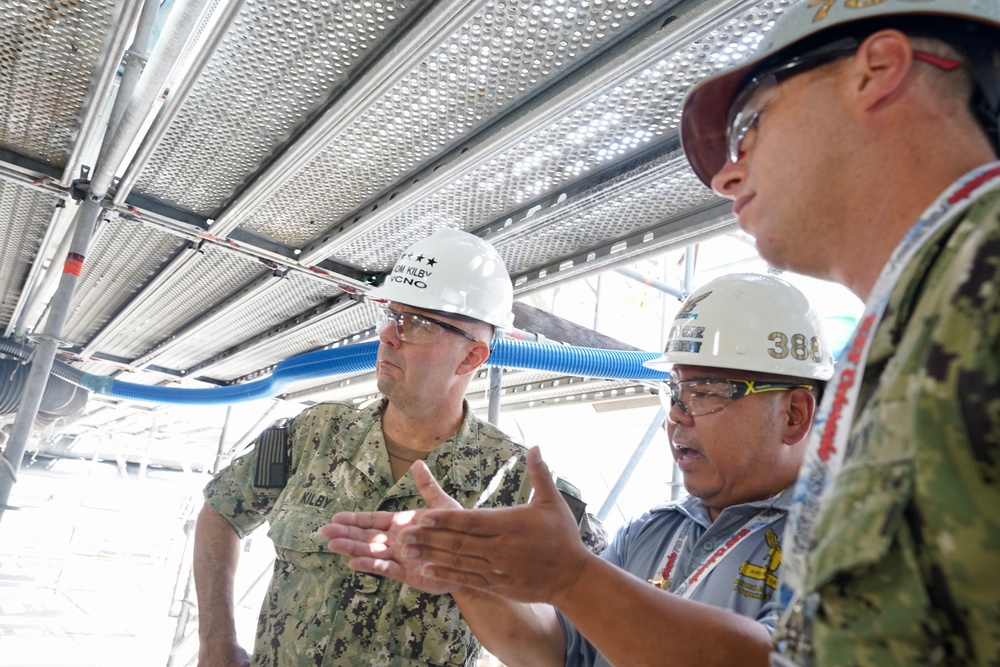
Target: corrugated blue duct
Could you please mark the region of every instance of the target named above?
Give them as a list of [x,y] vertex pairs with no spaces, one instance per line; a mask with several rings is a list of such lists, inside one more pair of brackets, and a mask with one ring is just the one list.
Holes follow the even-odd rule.
[[[111,378],[83,373],[80,385],[97,393],[128,400],[162,403],[204,405],[227,404],[276,396],[294,382],[372,370],[376,360],[378,340],[299,355],[279,362],[271,376],[261,380],[237,385],[209,388],[185,388],[152,386],[122,382]],[[608,379],[655,380],[667,378],[665,373],[645,368],[641,362],[659,357],[659,353],[618,351],[511,340],[500,340],[495,345],[488,365]]]

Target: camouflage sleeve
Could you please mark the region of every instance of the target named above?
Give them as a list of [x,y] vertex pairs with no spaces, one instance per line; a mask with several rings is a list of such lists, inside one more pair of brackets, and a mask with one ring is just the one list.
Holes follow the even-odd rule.
[[817,664],[914,665],[933,659],[943,664],[1000,664],[1000,591],[995,571],[1000,555],[1000,289],[1000,190],[975,205],[940,241],[922,250],[894,291],[885,319],[875,334],[871,354],[884,350],[878,366],[866,368],[864,382],[873,390],[852,424],[846,464],[826,496],[811,552],[808,586],[819,593],[815,614],[798,615],[793,628],[803,639],[797,648],[805,653],[811,645]]
[[607,546],[607,535],[600,520],[593,514],[586,511],[587,505],[577,487],[564,478],[558,477],[556,481],[556,486],[577,520],[582,540],[593,553],[600,555]]
[[595,515],[588,513],[583,518],[580,527],[580,532],[582,540],[595,555],[602,555],[608,544],[607,534],[600,519]]
[[924,362],[925,375],[916,408],[922,459],[916,482],[918,502],[909,518],[916,540],[915,549],[928,586],[928,593],[950,644],[949,650],[979,664],[1000,664],[1000,586],[996,582],[995,566],[1000,562],[1000,192],[994,192],[991,206],[979,205],[989,213],[980,219],[976,210],[970,211],[970,224],[962,230],[969,234],[954,255],[952,274],[955,278],[950,308],[944,307],[930,337]]

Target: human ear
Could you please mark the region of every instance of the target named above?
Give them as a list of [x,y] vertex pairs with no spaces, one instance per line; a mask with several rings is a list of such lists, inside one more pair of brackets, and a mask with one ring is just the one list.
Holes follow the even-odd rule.
[[461,361],[456,371],[456,375],[465,375],[474,372],[487,361],[491,353],[489,345],[481,340],[474,343],[470,342],[469,347],[465,356]]
[[783,441],[787,445],[796,445],[807,437],[811,429],[816,407],[816,398],[812,391],[802,388],[796,388],[789,391],[786,412],[787,416]]
[[913,50],[908,38],[897,30],[881,30],[867,37],[858,49],[853,62],[854,88],[862,109],[866,110],[874,108],[887,100],[900,90],[913,64]]

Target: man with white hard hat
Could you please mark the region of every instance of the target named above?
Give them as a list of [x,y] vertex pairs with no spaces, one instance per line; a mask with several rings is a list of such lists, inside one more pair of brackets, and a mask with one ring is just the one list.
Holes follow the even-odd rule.
[[[260,613],[252,662],[253,666],[412,667],[419,665],[474,666],[480,648],[445,588],[418,591],[391,580],[351,571],[344,560],[326,549],[327,540],[316,531],[336,512],[374,510],[408,511],[423,506],[409,470],[414,461],[422,461],[448,493],[466,507],[493,507],[527,502],[531,487],[525,472],[525,449],[473,414],[463,397],[474,372],[488,359],[495,332],[512,326],[512,285],[502,259],[488,242],[460,230],[442,229],[408,248],[382,285],[368,294],[380,303],[375,327],[381,336],[375,373],[382,400],[368,407],[326,402],[305,410],[287,424],[277,424],[260,435],[249,453],[236,459],[208,484],[196,531],[194,565],[199,608],[200,666],[251,665],[251,659],[237,642],[233,613],[233,583],[241,538],[267,521],[276,556],[271,582]],[[578,526],[588,544],[601,547],[603,534],[582,517]]]
[[330,549],[353,556],[351,566],[362,571],[385,573],[418,587],[429,582],[450,582],[464,616],[485,646],[508,666],[672,665],[687,666],[766,664],[777,616],[777,588],[782,562],[781,534],[822,384],[833,374],[833,364],[818,321],[805,296],[788,282],[771,275],[735,274],[713,280],[691,294],[675,318],[663,356],[646,364],[671,373],[661,387],[672,454],[690,496],[684,501],[658,506],[624,526],[600,558],[579,547],[572,518],[559,498],[537,450],[530,452],[529,471],[537,491],[528,506],[490,510],[460,510],[420,466],[414,476],[431,509],[412,518],[379,513],[338,515],[322,532],[331,538]]
[[698,84],[687,98],[682,116],[682,142],[688,159],[701,180],[732,201],[740,226],[755,237],[760,254],[774,266],[841,282],[866,301],[866,311],[830,385],[801,474],[786,537],[782,584],[783,615],[774,665],[1000,665],[1000,312],[1000,163],[997,159],[1000,106],[1000,3],[996,0],[816,0],[798,3],[784,12],[753,57]]

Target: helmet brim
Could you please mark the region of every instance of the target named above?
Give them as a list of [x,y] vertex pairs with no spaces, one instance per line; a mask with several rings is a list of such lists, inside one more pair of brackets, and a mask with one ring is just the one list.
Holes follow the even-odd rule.
[[730,106],[742,85],[763,62],[787,53],[819,35],[841,27],[873,20],[895,17],[944,17],[976,23],[1000,29],[1000,3],[976,5],[975,9],[961,0],[938,0],[935,4],[919,5],[914,3],[884,2],[850,10],[838,4],[821,21],[813,5],[803,2],[790,9],[766,37],[757,52],[743,64],[704,79],[693,87],[683,104],[680,133],[683,150],[694,172],[705,185],[711,187],[711,181],[728,159],[726,122]]
[[711,181],[728,159],[726,120],[729,108],[740,86],[762,58],[757,58],[734,69],[729,70],[699,83],[690,92],[683,105],[681,128],[681,144],[691,166],[698,178],[707,186],[711,187]]

